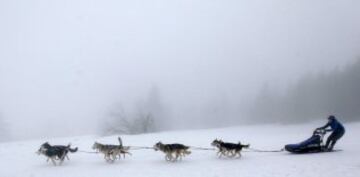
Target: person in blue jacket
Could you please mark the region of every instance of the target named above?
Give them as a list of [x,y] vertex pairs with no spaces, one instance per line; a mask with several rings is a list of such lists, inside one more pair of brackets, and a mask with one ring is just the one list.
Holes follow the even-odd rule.
[[[328,117],[328,121],[327,124],[321,127],[317,128],[318,129],[323,129],[327,132],[332,132],[330,136],[328,138],[326,142],[325,149],[329,151],[331,151],[334,147],[334,146],[339,139],[343,136],[345,132],[345,128],[344,127],[335,117],[336,116],[331,115]],[[326,128],[331,127],[328,129]]]

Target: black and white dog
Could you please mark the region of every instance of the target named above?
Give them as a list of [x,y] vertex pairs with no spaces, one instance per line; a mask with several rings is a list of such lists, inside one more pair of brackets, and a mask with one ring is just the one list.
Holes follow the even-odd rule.
[[42,144],[37,152],[39,155],[42,154],[46,156],[48,158],[47,160],[48,162],[49,158],[56,167],[56,160],[59,160],[59,165],[61,165],[65,158],[65,157],[69,160],[68,155],[67,157],[68,152],[72,152],[73,153],[77,151],[78,149],[77,147],[72,149],[72,148],[69,147],[72,145],[68,144],[67,146],[61,145],[51,145],[47,142],[43,143],[45,144]]
[[214,146],[219,149],[218,150],[217,154],[219,158],[222,156],[230,157],[230,158],[238,156],[239,157],[241,157],[241,150],[244,148],[248,148],[250,147],[249,143],[248,145],[241,144],[239,141],[236,145],[236,143],[223,142],[222,140],[215,139],[211,144],[213,146]]

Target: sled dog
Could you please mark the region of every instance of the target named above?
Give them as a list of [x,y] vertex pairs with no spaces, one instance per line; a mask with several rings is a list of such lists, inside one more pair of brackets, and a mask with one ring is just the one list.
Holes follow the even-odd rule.
[[182,144],[164,144],[161,142],[159,142],[154,145],[154,150],[157,151],[159,150],[165,153],[165,160],[168,161],[173,161],[182,160],[182,157],[184,157],[187,155],[191,154],[191,151],[189,151],[189,147]]
[[248,148],[250,147],[249,143],[248,145],[244,145],[239,142],[236,144],[234,143],[224,142],[221,140],[215,139],[211,144],[211,145],[216,147],[218,150],[217,154],[219,158],[223,156],[230,157],[230,158],[238,156],[239,157],[241,157],[241,150],[244,148]]
[[101,144],[102,143],[95,142],[92,147],[96,151],[104,154],[104,159],[108,162],[113,162],[117,159],[122,157],[121,156],[122,154],[124,159],[126,154],[132,155],[131,154],[131,153],[127,151],[131,148],[127,147],[124,147],[122,144],[121,138],[120,137],[118,138],[120,145]]
[[66,145],[68,146],[58,145],[51,145],[47,142],[46,142],[42,144],[37,152],[39,155],[41,154],[47,157],[48,158],[47,161],[51,160],[54,165],[56,166],[56,160],[59,160],[59,164],[60,166],[63,162],[66,157],[69,161],[69,157],[67,156],[68,152],[72,152],[73,153],[77,151],[78,150],[77,146],[76,148],[70,148],[71,144]]

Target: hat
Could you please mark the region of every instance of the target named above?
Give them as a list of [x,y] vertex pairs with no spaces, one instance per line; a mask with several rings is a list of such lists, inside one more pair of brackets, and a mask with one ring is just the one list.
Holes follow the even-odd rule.
[[327,118],[330,120],[331,120],[335,119],[335,116],[333,115],[331,115]]

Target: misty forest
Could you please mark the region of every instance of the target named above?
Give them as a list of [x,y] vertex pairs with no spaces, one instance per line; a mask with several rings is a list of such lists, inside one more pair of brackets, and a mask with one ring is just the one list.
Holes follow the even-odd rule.
[[202,0],[188,1],[143,1],[92,1],[0,0],[0,7],[0,117],[0,141],[6,141],[87,135],[106,136],[182,130],[216,128],[258,124],[298,124],[316,121],[325,121],[328,115],[334,115],[344,122],[355,122],[360,120],[360,14],[358,2],[348,0],[339,2],[317,1],[288,1],[284,0],[268,1],[206,1]]
[[258,95],[252,108],[250,114],[253,119],[252,121],[265,122],[285,122],[292,123],[308,121],[321,118],[328,114],[333,114],[341,116],[343,121],[358,121],[360,113],[359,104],[360,106],[360,95],[356,93],[360,91],[360,60],[358,60],[341,69],[335,68],[325,73],[309,74],[303,76],[296,82],[287,88],[285,92],[281,92],[272,88],[265,84]]

